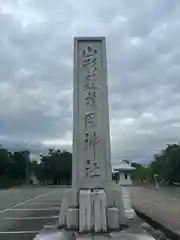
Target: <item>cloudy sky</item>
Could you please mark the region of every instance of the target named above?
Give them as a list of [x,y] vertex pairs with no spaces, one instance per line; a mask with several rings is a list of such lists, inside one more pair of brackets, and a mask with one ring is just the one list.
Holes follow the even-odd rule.
[[0,0],[0,142],[4,145],[12,148],[23,147],[29,147],[35,155],[49,147],[56,147],[71,150],[72,144],[72,110],[73,58],[73,36],[105,36],[107,40],[107,55],[110,117],[112,160],[114,164],[121,158],[144,162],[152,160],[154,154],[164,147],[168,143],[180,142],[180,10],[180,4],[178,0],[115,0],[111,1],[107,0],[18,0]]

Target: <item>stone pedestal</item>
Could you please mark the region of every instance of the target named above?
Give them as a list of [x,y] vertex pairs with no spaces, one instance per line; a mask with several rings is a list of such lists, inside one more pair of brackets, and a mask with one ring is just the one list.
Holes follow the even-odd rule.
[[[81,189],[77,192],[69,190],[64,196],[62,202],[60,214],[59,219],[59,227],[63,227],[67,229],[74,229],[79,232],[105,232],[117,230],[120,230],[122,226],[126,225],[127,221],[124,212],[124,207],[121,190],[114,185],[113,189],[113,185],[105,187],[102,189]],[[79,195],[77,199],[75,195]],[[78,201],[75,200],[78,199]]]
[[90,190],[80,190],[79,195],[79,231],[82,232],[90,232],[93,227],[93,209],[92,202],[91,198],[92,198]]
[[136,214],[133,208],[132,207],[131,199],[130,195],[129,188],[125,186],[123,186],[121,187],[123,200],[124,204],[124,208],[125,216],[128,218],[133,218],[137,215]]

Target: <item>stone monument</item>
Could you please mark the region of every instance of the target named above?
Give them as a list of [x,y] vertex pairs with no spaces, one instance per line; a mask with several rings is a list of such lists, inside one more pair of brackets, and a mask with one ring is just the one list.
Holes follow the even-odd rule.
[[144,239],[149,240],[154,240],[142,231],[142,233],[136,233],[135,229],[120,231],[126,223],[127,218],[125,217],[123,200],[120,185],[113,183],[111,178],[110,143],[109,124],[108,101],[108,93],[106,67],[105,38],[75,38],[74,43],[74,108],[73,119],[74,123],[73,130],[73,161],[72,184],[72,188],[65,193],[62,200],[58,222],[58,225],[47,226],[33,239],[38,240],[54,240],[58,239],[63,240],[78,240],[85,239],[90,240],[111,239],[140,240]]
[[88,38],[74,38],[74,94],[73,117],[73,161],[72,184],[72,189],[67,192],[63,198],[61,208],[59,219],[59,226],[69,229],[75,229],[80,232],[106,232],[110,229],[119,230],[125,223],[123,200],[121,192],[121,187],[112,182],[111,170],[110,147],[109,117],[108,102],[107,70],[106,63],[106,54],[105,37]]

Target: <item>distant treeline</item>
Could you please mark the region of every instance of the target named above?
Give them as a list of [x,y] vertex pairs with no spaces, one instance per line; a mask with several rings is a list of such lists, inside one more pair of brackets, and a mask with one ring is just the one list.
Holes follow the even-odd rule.
[[[37,160],[30,161],[30,151],[21,151],[11,152],[4,148],[0,144],[0,187],[8,187],[25,183],[29,184],[32,176],[36,177],[39,183],[46,184],[71,184],[72,160],[72,153],[64,150],[62,151],[58,149],[49,149],[45,155],[40,155],[40,161],[35,161]],[[163,149],[160,153],[154,155],[154,159],[152,163],[147,166],[140,164],[136,163],[132,163],[132,165],[135,169],[132,174],[132,179],[136,181],[145,181],[150,182],[154,181],[155,177],[159,181],[170,184],[180,183],[180,144],[172,144]],[[116,173],[112,173],[112,178],[116,180]]]
[[[134,181],[143,182],[148,182],[150,183],[155,182],[155,179],[159,182],[166,184],[171,184],[169,185],[180,183],[180,144],[171,144],[173,145],[168,145],[161,151],[157,154],[154,155],[154,159],[153,160],[150,164],[146,165],[135,163],[130,164],[136,169],[132,172],[132,178]],[[116,174],[118,173],[113,173],[113,178],[115,179],[117,178]]]
[[21,151],[11,152],[1,146],[0,151],[0,187],[8,187],[21,184],[25,184],[25,183],[29,184],[32,176],[36,176],[37,180],[41,183],[50,184],[70,184],[71,182],[72,157],[72,155],[70,152],[52,149],[48,150],[47,154],[43,155],[40,155],[40,161],[35,161],[37,160],[30,161],[30,151]]

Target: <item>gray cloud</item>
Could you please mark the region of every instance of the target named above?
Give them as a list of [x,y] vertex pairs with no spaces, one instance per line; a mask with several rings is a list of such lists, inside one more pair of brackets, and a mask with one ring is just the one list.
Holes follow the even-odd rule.
[[178,142],[180,133],[180,53],[179,49],[180,35],[180,6],[179,1],[160,0],[134,1],[116,0],[112,2],[106,1],[98,1],[93,4],[88,0],[79,2],[74,0],[64,1],[23,0],[15,4],[6,4],[2,9],[0,16],[0,123],[0,143],[12,148],[23,147],[29,147],[35,155],[51,146],[63,148],[71,150],[72,126],[73,45],[73,36],[107,36],[107,54],[111,133],[112,159],[114,163],[120,158],[127,158],[138,161],[150,161],[154,153],[162,148],[168,143]]

